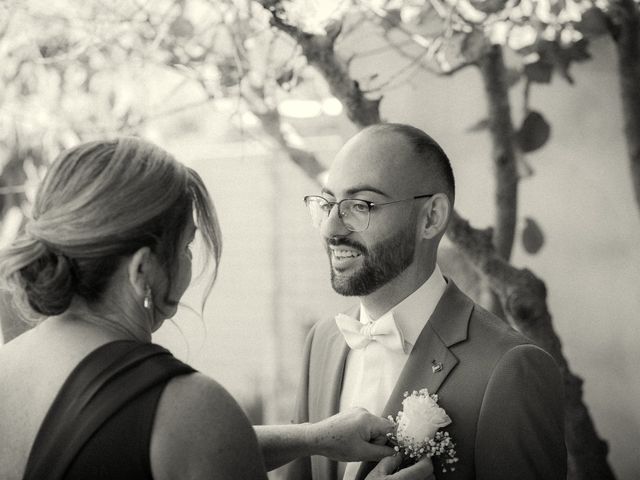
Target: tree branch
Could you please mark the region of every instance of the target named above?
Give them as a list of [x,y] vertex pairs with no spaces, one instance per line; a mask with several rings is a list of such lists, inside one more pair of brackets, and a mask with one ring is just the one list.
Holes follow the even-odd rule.
[[288,34],[299,44],[308,63],[319,71],[328,82],[331,93],[345,105],[347,114],[350,120],[360,128],[380,122],[379,105],[381,98],[373,99],[367,98],[356,80],[351,79],[346,62],[338,58],[334,49],[335,41],[341,29],[334,25],[326,35],[313,34],[307,33],[288,23],[279,16],[276,8],[269,2],[262,0],[261,5],[271,13],[271,25]]
[[264,130],[271,138],[275,140],[278,144],[295,164],[299,167],[312,179],[317,183],[320,175],[324,172],[325,168],[319,161],[314,154],[293,144],[289,136],[283,127],[279,112],[275,108],[263,110],[252,108],[252,113],[258,117]]
[[[402,56],[412,60],[422,60],[424,56],[432,60],[435,56],[438,68],[431,67],[421,62],[420,67],[424,70],[440,76],[451,76],[461,70],[474,65],[474,61],[464,60],[459,60],[457,64],[453,66],[449,65],[445,66],[437,60],[436,54],[445,42],[450,41],[450,37],[446,34],[433,37],[428,37],[413,32],[403,26],[400,22],[390,19],[388,13],[383,9],[374,7],[370,5],[363,5],[364,8],[379,20],[384,32],[385,37],[390,46]],[[417,45],[425,51],[417,55],[412,55],[406,52],[402,49],[402,45],[396,44],[392,41],[389,35],[391,30],[396,30],[408,37],[408,42],[412,44]],[[452,9],[445,14],[444,12],[438,12],[442,17],[443,21],[447,18],[451,19]]]

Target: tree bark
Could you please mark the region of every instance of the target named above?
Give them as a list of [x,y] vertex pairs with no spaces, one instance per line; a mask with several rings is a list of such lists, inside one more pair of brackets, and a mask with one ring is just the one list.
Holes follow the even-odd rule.
[[488,113],[489,127],[492,143],[492,153],[494,176],[496,180],[495,195],[496,214],[493,241],[496,248],[496,252],[506,260],[510,259],[514,241],[517,220],[518,190],[518,177],[515,153],[513,127],[511,115],[508,86],[501,47],[493,44],[479,60],[479,65],[488,102]]
[[348,71],[348,63],[344,61],[335,54],[334,47],[335,41],[342,28],[337,24],[332,25],[326,35],[306,33],[294,26],[287,23],[279,16],[276,7],[266,5],[275,3],[262,0],[262,4],[271,14],[271,25],[288,34],[299,44],[309,64],[317,69],[327,81],[332,94],[341,101],[345,107],[348,118],[360,128],[377,123],[381,121],[379,110],[380,99],[370,99],[365,96],[357,81],[352,79]]
[[624,119],[624,129],[631,170],[632,180],[636,201],[640,210],[640,12],[633,0],[618,0],[615,4],[614,16],[612,20],[616,27],[614,38],[616,44],[618,59],[618,68]]
[[588,410],[582,399],[582,379],[571,372],[569,365],[562,352],[562,344],[552,325],[552,319],[546,303],[547,292],[545,284],[528,269],[517,269],[510,265],[496,252],[492,243],[490,230],[481,231],[473,228],[455,212],[447,235],[480,272],[489,280],[492,289],[500,296],[507,314],[520,331],[553,356],[562,373],[565,389],[565,436],[568,453],[568,479],[615,479],[607,460],[608,446],[598,436]]

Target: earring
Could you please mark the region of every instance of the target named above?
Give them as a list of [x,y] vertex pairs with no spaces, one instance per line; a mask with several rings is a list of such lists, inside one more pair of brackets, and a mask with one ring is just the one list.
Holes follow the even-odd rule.
[[143,301],[143,307],[148,310],[152,309],[153,303],[151,287],[148,284],[145,289],[145,295]]

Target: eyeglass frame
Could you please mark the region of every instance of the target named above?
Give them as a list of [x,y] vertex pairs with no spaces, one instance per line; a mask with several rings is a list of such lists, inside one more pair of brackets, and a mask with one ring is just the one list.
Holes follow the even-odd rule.
[[[308,195],[303,198],[306,206],[309,207],[308,199],[315,198],[319,198],[325,201],[331,207],[328,211],[326,218],[328,218],[333,210],[334,206],[338,205],[338,216],[345,227],[350,231],[356,233],[362,232],[367,230],[370,224],[371,212],[374,207],[377,207],[419,199],[433,197],[436,193],[432,194],[423,194],[404,199],[387,202],[375,202],[362,199],[352,198],[346,198],[339,201],[331,201],[320,195]],[[367,213],[368,215],[366,226],[360,230],[352,230],[343,220],[343,216],[340,212],[340,205],[346,201],[357,201],[362,202],[367,205],[368,209]]]

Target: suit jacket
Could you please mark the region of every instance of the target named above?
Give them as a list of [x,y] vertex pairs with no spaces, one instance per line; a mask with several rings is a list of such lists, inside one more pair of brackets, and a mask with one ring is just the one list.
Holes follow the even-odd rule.
[[[403,392],[427,388],[430,393],[438,393],[440,406],[446,410],[453,422],[443,430],[449,432],[456,444],[458,462],[455,470],[442,474],[434,460],[436,478],[450,480],[485,479],[497,480],[506,479],[566,479],[567,462],[563,426],[563,386],[558,368],[550,355],[495,316],[477,305],[448,279],[448,285],[434,312],[421,333],[386,404],[382,416],[395,415],[402,408]],[[304,364],[297,400],[296,422],[317,422],[338,412],[343,374],[348,348],[333,319],[328,319],[315,324],[307,338],[304,350]],[[315,456],[299,459],[288,466],[287,480],[335,480],[337,476],[337,463],[324,457]],[[376,463],[366,462],[360,468],[357,479],[363,480]],[[432,369],[433,362],[442,364],[442,369]]]

